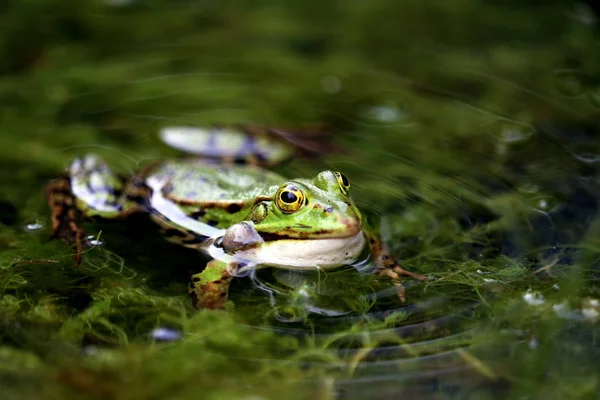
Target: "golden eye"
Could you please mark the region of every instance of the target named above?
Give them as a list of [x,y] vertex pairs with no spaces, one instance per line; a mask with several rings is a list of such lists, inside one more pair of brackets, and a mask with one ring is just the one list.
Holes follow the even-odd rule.
[[297,186],[293,185],[286,185],[279,189],[276,195],[276,203],[280,210],[285,213],[292,213],[297,211],[303,206],[305,199],[304,193]]
[[335,171],[334,174],[335,175],[338,182],[340,188],[343,194],[347,194],[350,188],[350,184],[347,178],[340,172]]

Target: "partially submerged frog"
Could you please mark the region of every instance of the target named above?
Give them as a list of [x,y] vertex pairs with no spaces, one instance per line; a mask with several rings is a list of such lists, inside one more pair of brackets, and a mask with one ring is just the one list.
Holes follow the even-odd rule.
[[75,245],[77,265],[81,260],[86,235],[77,222],[75,208],[85,217],[122,218],[135,213],[147,213],[162,229],[168,240],[206,252],[213,258],[202,271],[192,277],[190,292],[196,296],[198,308],[220,309],[226,302],[230,280],[242,270],[262,266],[295,269],[321,268],[326,269],[353,263],[368,245],[377,266],[377,271],[392,278],[401,289],[400,275],[420,277],[401,268],[378,239],[365,229],[362,216],[349,196],[350,182],[341,172],[327,170],[310,179],[286,179],[258,165],[234,165],[215,161],[251,160],[254,164],[276,164],[289,156],[292,144],[263,135],[249,134],[238,131],[216,129],[170,128],[162,131],[163,140],[174,147],[203,157],[184,160],[170,160],[154,164],[127,179],[118,176],[98,157],[90,155],[75,160],[68,169],[68,176],[55,179],[49,186],[49,202],[52,212],[52,235]]

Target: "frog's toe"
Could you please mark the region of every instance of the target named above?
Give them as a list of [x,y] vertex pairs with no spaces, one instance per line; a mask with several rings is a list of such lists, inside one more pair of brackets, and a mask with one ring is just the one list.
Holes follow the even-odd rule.
[[392,269],[396,274],[401,275],[408,276],[414,279],[421,280],[428,280],[428,277],[425,276],[420,274],[415,273],[408,271],[401,267],[396,263],[392,266]]
[[390,277],[397,291],[399,299],[404,303],[406,300],[406,293],[404,284],[401,280],[400,275],[392,269],[387,269],[387,268],[379,271],[380,274]]

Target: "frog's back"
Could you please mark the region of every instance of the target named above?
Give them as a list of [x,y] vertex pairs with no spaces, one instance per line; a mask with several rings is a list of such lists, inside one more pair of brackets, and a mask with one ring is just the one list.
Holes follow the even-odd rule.
[[286,180],[279,175],[259,167],[253,166],[226,165],[212,164],[202,160],[175,160],[163,162],[153,169],[147,177],[167,182],[163,189],[163,195],[168,198],[179,203],[204,205],[202,204],[227,203],[246,204],[254,201],[258,196],[263,195],[268,188],[278,186]]

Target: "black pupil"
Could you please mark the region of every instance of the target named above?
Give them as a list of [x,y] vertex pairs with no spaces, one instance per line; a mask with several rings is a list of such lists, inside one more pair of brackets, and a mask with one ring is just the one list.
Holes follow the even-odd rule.
[[340,173],[340,175],[342,182],[345,187],[348,187],[349,185],[349,183],[347,179],[344,175]]
[[297,197],[295,194],[289,191],[284,191],[281,195],[281,200],[285,203],[289,204],[294,203],[296,202],[298,198]]

